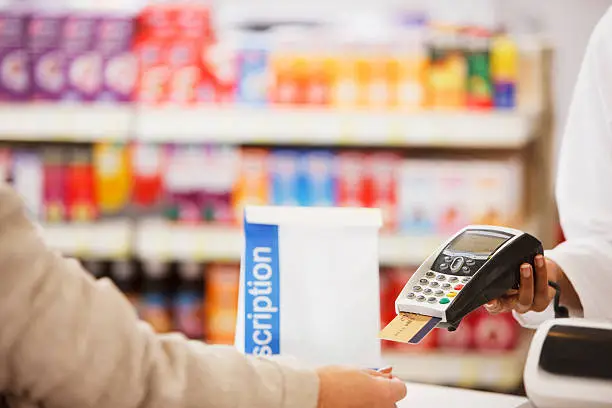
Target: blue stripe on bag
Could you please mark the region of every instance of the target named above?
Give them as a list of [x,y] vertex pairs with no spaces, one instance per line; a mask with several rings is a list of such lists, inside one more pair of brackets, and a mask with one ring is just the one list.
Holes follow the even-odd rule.
[[245,353],[263,356],[280,354],[280,319],[279,302],[280,298],[278,226],[273,225],[250,224],[245,222],[245,230],[246,244],[244,273],[245,281],[244,301],[245,307]]

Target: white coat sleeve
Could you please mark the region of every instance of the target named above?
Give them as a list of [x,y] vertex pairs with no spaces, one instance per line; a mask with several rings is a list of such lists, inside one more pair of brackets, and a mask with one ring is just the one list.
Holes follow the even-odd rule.
[[[612,320],[612,238],[612,73],[612,7],[600,21],[592,34],[579,75],[570,109],[559,159],[556,192],[561,224],[567,241],[545,254],[561,267],[579,295],[585,318]],[[534,326],[539,321],[553,316],[551,308],[541,314],[531,313],[518,317],[524,326]]]

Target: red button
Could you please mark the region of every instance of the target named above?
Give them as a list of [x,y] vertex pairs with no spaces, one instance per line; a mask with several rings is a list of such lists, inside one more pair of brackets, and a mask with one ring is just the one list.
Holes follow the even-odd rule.
[[454,289],[455,290],[461,290],[464,286],[465,285],[459,284],[455,286]]

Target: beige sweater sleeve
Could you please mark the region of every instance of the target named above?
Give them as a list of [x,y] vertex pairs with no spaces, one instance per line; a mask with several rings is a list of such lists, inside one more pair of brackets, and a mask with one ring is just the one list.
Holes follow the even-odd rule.
[[10,187],[0,185],[0,392],[34,401],[46,407],[147,408],[242,408],[316,408],[319,380],[314,372],[282,365],[275,361],[246,357],[231,347],[206,346],[198,342],[191,342],[178,335],[156,335],[149,326],[139,321],[130,304],[110,281],[91,279],[77,262],[63,258],[46,247],[33,224],[26,218],[21,201]]

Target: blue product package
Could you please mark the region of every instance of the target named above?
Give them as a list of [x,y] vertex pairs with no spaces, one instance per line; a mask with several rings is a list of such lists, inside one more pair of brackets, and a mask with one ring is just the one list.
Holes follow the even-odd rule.
[[240,51],[238,59],[239,71],[238,75],[237,94],[238,102],[250,105],[264,105],[268,100],[268,53],[264,46],[253,46],[246,47]]
[[270,201],[273,205],[286,206],[296,206],[299,204],[298,169],[298,162],[300,157],[298,151],[288,150],[276,150],[271,153],[270,160],[271,193]]
[[333,153],[329,151],[318,151],[304,152],[301,157],[298,181],[298,197],[300,205],[307,206],[318,206],[322,207],[333,206],[335,203],[335,176],[334,165],[335,161]]

